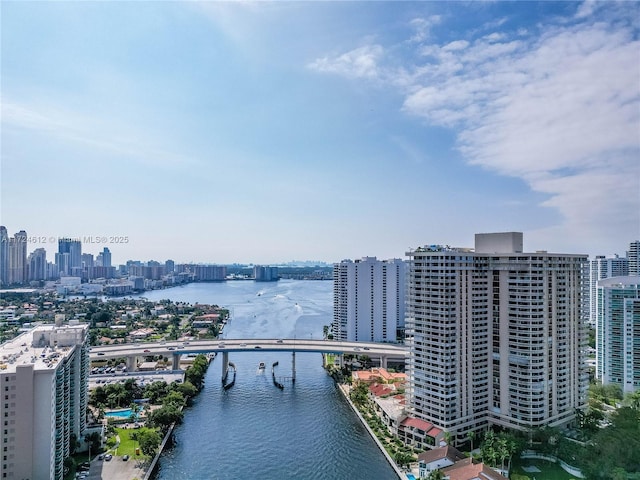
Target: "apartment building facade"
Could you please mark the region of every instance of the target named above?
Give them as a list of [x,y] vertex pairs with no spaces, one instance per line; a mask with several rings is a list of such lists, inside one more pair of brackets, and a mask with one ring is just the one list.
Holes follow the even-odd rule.
[[334,265],[334,318],[331,331],[335,340],[354,341],[396,342],[404,329],[406,276],[406,262],[400,259],[378,260],[374,257],[365,257],[359,260],[345,260]]
[[412,414],[451,433],[454,440],[462,443],[470,431],[478,431],[492,424],[523,430],[549,425],[561,426],[574,420],[575,409],[585,405],[588,379],[584,358],[587,339],[585,297],[588,266],[587,256],[523,252],[523,235],[519,232],[476,234],[475,249],[452,248],[448,246],[432,245],[406,253],[410,257],[407,305],[407,342],[410,346],[408,403]]
[[88,325],[70,321],[71,325],[49,325],[37,327],[2,345],[0,367],[0,408],[2,459],[0,463],[0,478],[15,479],[63,479],[63,462],[70,454],[71,436],[81,439],[86,426],[86,411],[88,400],[87,384],[89,373],[89,347],[87,341]]
[[615,255],[614,257],[596,256],[590,263],[589,290],[589,310],[590,312],[589,323],[594,326],[596,325],[597,309],[597,289],[598,281],[607,278],[629,275],[629,259]]
[[631,392],[640,389],[640,276],[627,276],[604,279],[598,282],[597,293],[598,305],[596,321],[596,377],[605,385],[613,384],[621,386],[623,392]]

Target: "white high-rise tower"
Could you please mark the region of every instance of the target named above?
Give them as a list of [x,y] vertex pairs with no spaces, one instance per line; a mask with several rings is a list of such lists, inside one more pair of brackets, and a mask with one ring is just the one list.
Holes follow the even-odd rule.
[[584,357],[586,334],[584,299],[587,259],[585,255],[552,254],[547,252],[523,253],[523,233],[476,234],[476,250],[433,245],[408,252],[410,259],[407,311],[407,342],[410,346],[408,399],[412,414],[451,433],[458,442],[464,441],[468,432],[481,430],[491,424],[523,430],[549,425],[558,426],[574,420],[575,410],[585,405],[588,379]]
[[331,332],[336,340],[358,341],[395,342],[404,328],[406,269],[406,262],[398,259],[380,261],[373,257],[366,257],[356,261],[346,260],[334,265],[334,319]]

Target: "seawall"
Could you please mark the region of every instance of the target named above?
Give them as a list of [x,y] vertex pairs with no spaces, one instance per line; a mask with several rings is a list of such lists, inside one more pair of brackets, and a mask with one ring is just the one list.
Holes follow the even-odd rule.
[[340,384],[336,384],[341,392],[368,432],[395,472],[400,480],[406,480],[407,478],[405,473],[400,470],[395,462],[388,453],[359,411],[349,397],[348,388],[347,386]]

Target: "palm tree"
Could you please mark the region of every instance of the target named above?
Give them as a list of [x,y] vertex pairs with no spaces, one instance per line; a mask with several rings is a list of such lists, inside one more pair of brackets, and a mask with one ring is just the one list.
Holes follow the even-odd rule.
[[495,466],[497,463],[498,454],[497,456],[496,434],[491,430],[488,430],[486,434],[483,442],[481,446],[481,456],[482,460],[491,466]]
[[474,448],[473,444],[475,436],[475,432],[473,431],[469,431],[467,435],[467,437],[470,441],[471,450],[472,452]]
[[445,430],[443,437],[444,440],[447,445],[450,445],[451,443],[452,435],[450,432],[446,431]]
[[509,457],[508,442],[504,437],[500,437],[497,439],[496,452],[497,458],[501,459],[501,467],[504,471],[504,463],[507,457]]

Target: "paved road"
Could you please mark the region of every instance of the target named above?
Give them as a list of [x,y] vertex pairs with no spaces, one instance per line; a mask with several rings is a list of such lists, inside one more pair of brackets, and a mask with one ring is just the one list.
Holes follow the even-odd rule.
[[87,480],[131,480],[136,479],[141,480],[144,476],[145,472],[140,462],[132,458],[127,461],[123,461],[121,456],[114,456],[111,461],[98,460],[97,457],[91,462],[89,473]]

